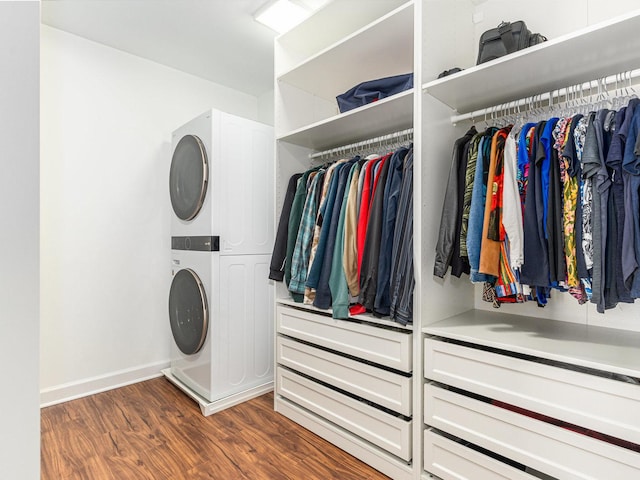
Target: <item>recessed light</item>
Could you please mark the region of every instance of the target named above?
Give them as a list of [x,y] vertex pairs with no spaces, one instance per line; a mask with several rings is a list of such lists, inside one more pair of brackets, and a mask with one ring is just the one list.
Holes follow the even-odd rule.
[[305,6],[293,0],[272,0],[258,10],[254,15],[254,19],[258,22],[266,26],[279,33],[283,33],[289,30],[310,16],[312,12]]

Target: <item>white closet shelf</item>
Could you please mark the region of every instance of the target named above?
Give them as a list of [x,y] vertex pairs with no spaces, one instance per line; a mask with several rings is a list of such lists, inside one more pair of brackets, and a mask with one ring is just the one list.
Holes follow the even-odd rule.
[[[390,0],[370,2],[364,10],[359,0],[340,0],[339,2],[333,1],[325,5],[305,21],[283,34],[277,37],[276,44],[282,54],[286,53],[287,58],[283,65],[279,65],[280,71],[276,71],[276,77],[287,71],[291,67],[323,50],[362,27],[375,21],[406,2],[406,0]],[[331,25],[331,29],[327,29],[327,25]]]
[[548,41],[487,63],[472,67],[450,76],[423,84],[424,91],[461,113],[465,113],[485,107],[505,103],[536,94],[543,93],[640,67],[640,10]]
[[[358,320],[382,326],[391,327],[411,332],[413,329],[412,325],[403,326],[402,324],[383,318],[378,318],[368,314],[349,316],[349,320]],[[321,313],[328,316],[332,315],[332,310],[330,309],[325,310],[309,305],[298,303],[288,298],[280,298],[276,300],[278,304],[290,306],[315,313]]]
[[[413,72],[413,1],[405,4],[304,61],[276,78],[278,82],[284,82],[310,92],[317,96],[330,100],[352,87],[364,81],[400,74]],[[352,68],[357,61],[358,68]]]
[[424,327],[423,333],[452,339],[523,354],[629,376],[640,379],[640,333],[552,320],[479,310],[471,310]]
[[398,94],[347,112],[329,118],[301,128],[277,137],[277,141],[282,141],[317,150],[322,150],[340,146],[357,141],[405,129],[411,127],[413,123],[413,89]]

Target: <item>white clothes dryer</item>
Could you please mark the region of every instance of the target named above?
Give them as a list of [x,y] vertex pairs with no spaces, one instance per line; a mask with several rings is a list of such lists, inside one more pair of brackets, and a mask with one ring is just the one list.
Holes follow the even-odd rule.
[[219,249],[221,254],[265,254],[271,251],[274,234],[274,138],[273,127],[257,122],[216,110],[210,110],[192,120],[175,131],[172,136],[172,157],[170,171],[170,196],[173,209],[171,220],[171,236],[179,238],[217,236],[220,242]]
[[[174,251],[172,253],[172,282],[169,297],[169,309],[170,325],[174,340],[171,349],[171,375],[207,403],[223,402],[226,406],[271,390],[273,382],[273,295],[268,283],[270,255],[248,255],[234,256],[202,251]],[[214,408],[209,414],[222,408]],[[236,401],[229,402],[230,397]]]

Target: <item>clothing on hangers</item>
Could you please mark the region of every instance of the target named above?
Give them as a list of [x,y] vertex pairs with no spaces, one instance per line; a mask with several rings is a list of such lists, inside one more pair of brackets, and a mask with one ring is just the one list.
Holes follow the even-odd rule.
[[[279,239],[286,238],[285,280],[292,299],[297,302],[311,304],[320,309],[332,308],[333,318],[342,318],[367,312],[380,317],[389,317],[403,324],[412,322],[413,274],[412,219],[412,206],[409,201],[412,194],[411,172],[413,168],[411,146],[398,146],[395,151],[362,159],[358,156],[307,170],[291,178],[279,224]],[[282,241],[278,241],[278,252],[282,251]],[[285,235],[282,231],[285,225],[289,228]],[[290,263],[290,275],[286,270]]]
[[[433,274],[442,278],[451,266],[451,274],[457,276],[451,246],[456,243],[463,247],[455,252],[469,261],[471,282],[487,282],[492,292],[485,297],[496,304],[534,299],[541,307],[545,305],[552,290],[569,293],[580,303],[591,301],[600,313],[622,302],[629,303],[640,297],[640,160],[637,150],[640,127],[640,100],[632,97],[625,106],[615,102],[617,110],[599,100],[594,111],[537,118],[535,122],[524,122],[522,127],[491,127],[481,134],[466,135],[455,141],[449,178],[446,190]],[[459,238],[450,243],[450,232],[460,224]]]

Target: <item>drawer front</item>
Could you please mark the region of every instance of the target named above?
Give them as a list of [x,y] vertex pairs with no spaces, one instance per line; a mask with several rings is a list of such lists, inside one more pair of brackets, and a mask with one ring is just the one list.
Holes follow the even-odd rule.
[[388,414],[376,408],[342,394],[292,372],[282,367],[278,367],[276,378],[276,393],[303,407],[400,458],[406,461],[411,460],[411,422]]
[[564,480],[583,479],[625,479],[640,478],[640,455],[636,453],[535,419],[440,388],[428,383],[425,387],[425,423],[446,432],[547,474]]
[[425,342],[425,376],[430,379],[553,417],[635,443],[640,443],[640,386],[574,371],[475,349],[427,338]]
[[444,480],[540,480],[539,479],[513,467],[444,437],[430,430],[424,430],[424,469],[430,473],[436,475]]
[[279,305],[277,309],[277,332],[369,361],[405,372],[410,372],[412,368],[412,334],[382,328],[354,322],[333,319],[329,317],[299,310]]
[[411,378],[407,377],[344,357],[283,337],[277,337],[277,362],[283,365],[382,406],[407,416],[411,416]]

